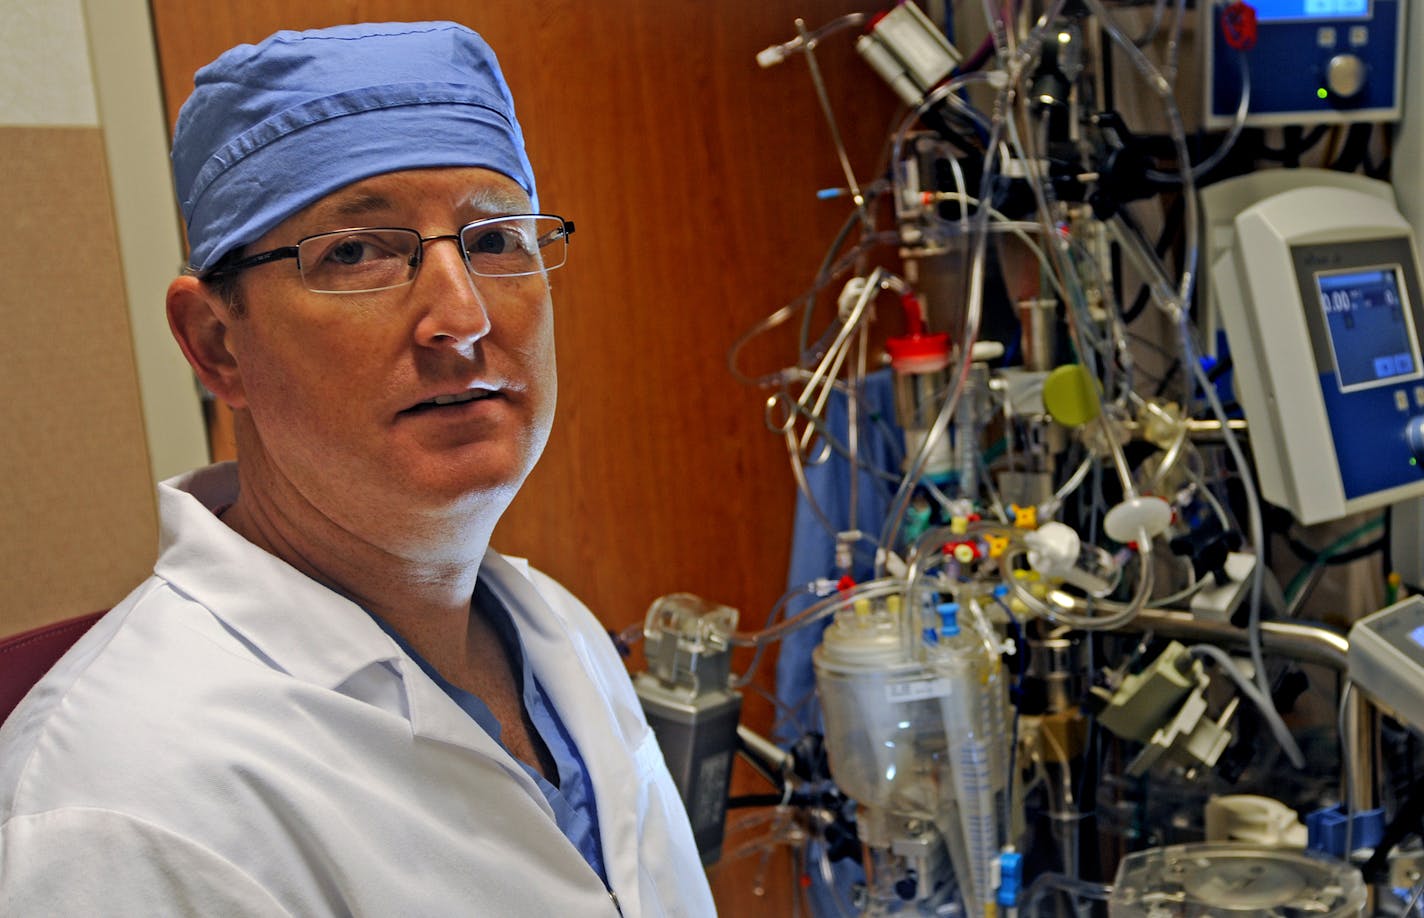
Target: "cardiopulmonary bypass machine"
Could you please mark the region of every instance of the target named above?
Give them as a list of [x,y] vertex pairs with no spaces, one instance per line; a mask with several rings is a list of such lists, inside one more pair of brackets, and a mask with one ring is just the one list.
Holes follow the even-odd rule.
[[[1424,101],[1409,99],[1406,66],[1424,59],[1424,29],[1403,0],[1017,0],[905,3],[823,22],[799,20],[756,57],[761,67],[804,67],[826,115],[845,184],[825,190],[827,254],[804,294],[750,329],[730,350],[730,372],[765,391],[768,434],[783,441],[800,491],[790,590],[770,611],[735,610],[683,593],[655,601],[643,626],[649,669],[636,680],[709,862],[789,853],[799,874],[796,908],[823,914],[1327,915],[1424,913],[1424,599],[1420,599],[1420,497],[1424,495],[1424,298],[1414,220],[1424,217]],[[853,163],[842,145],[816,53],[833,42],[854,43],[863,82],[885,81],[904,107],[890,119],[881,163]],[[766,647],[779,642],[774,737],[738,726],[740,703]],[[726,800],[732,754],[739,750],[769,782],[767,793]],[[784,366],[755,368],[744,343],[768,335],[787,342]]]

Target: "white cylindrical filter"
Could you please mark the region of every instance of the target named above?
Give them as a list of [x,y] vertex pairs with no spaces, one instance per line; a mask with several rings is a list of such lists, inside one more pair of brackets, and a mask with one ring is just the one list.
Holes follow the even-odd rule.
[[1122,576],[1106,551],[1092,545],[1085,545],[1076,531],[1065,524],[1055,521],[1050,521],[1023,536],[1028,549],[1028,562],[1033,569],[1046,577],[1059,578],[1099,598],[1106,597],[1115,589]]
[[[942,333],[923,334],[919,317],[911,318],[911,333],[902,337],[892,337],[885,342],[894,375],[896,420],[904,431],[906,466],[917,456],[940,409],[948,388],[947,370],[951,359],[948,336]],[[935,480],[947,474],[953,469],[953,456],[948,436],[942,435],[935,443],[924,469],[925,476]]]
[[[941,348],[935,352],[932,336],[910,337],[892,340],[886,344],[891,356],[894,375],[894,387],[896,419],[903,428],[921,430],[927,429],[935,418],[948,386],[947,370],[950,360],[946,336],[935,336]],[[904,353],[913,347],[923,348],[924,353]]]

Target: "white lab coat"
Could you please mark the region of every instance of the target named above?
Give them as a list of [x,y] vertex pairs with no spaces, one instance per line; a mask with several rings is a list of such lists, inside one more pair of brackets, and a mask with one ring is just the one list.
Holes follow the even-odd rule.
[[[217,465],[161,485],[162,550],[153,576],[86,634],[0,729],[0,915],[121,915],[616,916],[619,910],[601,881],[559,829],[537,785],[361,609],[233,533],[208,510],[236,497],[235,468]],[[532,666],[581,752],[592,780],[609,883],[624,917],[715,913],[686,815],[617,653],[594,616],[553,580],[490,551],[480,572],[514,617]]]

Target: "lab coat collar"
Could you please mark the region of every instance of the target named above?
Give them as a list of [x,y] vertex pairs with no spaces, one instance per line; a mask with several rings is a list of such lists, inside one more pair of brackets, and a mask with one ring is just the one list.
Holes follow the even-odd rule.
[[187,473],[159,485],[160,553],[154,573],[196,600],[282,671],[310,683],[333,690],[370,664],[402,659],[401,651],[362,608],[242,537],[217,518],[216,511],[235,502],[239,493],[236,463],[222,463]]
[[[236,463],[220,463],[160,483],[160,554],[154,573],[202,605],[274,667],[304,682],[358,698],[407,719],[415,736],[471,750],[497,762],[552,819],[552,809],[528,774],[402,651],[363,608],[238,535],[218,518],[215,512],[237,500],[238,488]],[[371,681],[352,678],[373,667],[399,682],[399,710],[391,709],[392,693],[357,690]]]
[[[405,711],[414,735],[478,752],[499,763],[553,820],[547,801],[527,773],[413,662],[361,607],[242,538],[214,514],[238,498],[237,465],[224,463],[192,472],[160,484],[161,552],[154,572],[205,607],[274,666],[306,682],[339,692],[362,670],[379,665],[402,683]],[[564,601],[575,602],[560,586],[531,571],[523,559],[505,558],[491,548],[483,559],[479,575],[511,614],[519,630],[529,662],[582,755],[593,780],[606,868],[626,914],[640,914],[638,863],[625,853],[638,851],[638,794],[636,764],[629,755],[648,732],[631,692],[621,693],[596,677],[595,653],[613,653],[612,646],[591,648],[586,640],[606,640],[602,631],[589,636],[566,619]]]

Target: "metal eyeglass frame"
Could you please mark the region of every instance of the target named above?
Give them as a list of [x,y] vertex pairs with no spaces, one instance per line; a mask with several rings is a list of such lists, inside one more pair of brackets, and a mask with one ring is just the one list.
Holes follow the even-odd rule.
[[553,265],[543,264],[538,270],[492,274],[481,272],[474,267],[463,236],[475,227],[515,220],[541,218],[559,221],[559,229],[536,240],[538,248],[542,249],[556,238],[562,238],[566,246],[575,229],[575,223],[555,214],[515,214],[484,218],[465,224],[455,233],[420,236],[417,230],[407,227],[354,227],[313,234],[298,240],[296,244],[277,248],[245,257],[226,264],[221,262],[198,276],[205,282],[231,276],[249,268],[286,259],[297,259],[299,272],[305,286],[307,280],[300,261],[300,249],[303,244],[313,239],[343,234],[382,230],[397,230],[410,233],[419,241],[412,258],[410,276],[398,284],[361,290],[317,290],[307,287],[314,292],[336,295],[376,292],[408,286],[418,275],[427,243],[446,239],[455,241],[467,269],[476,276],[493,277],[517,277],[530,276],[561,267],[567,259]]

